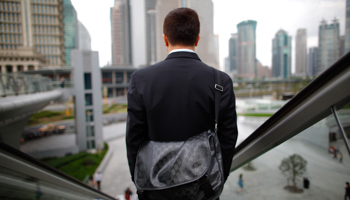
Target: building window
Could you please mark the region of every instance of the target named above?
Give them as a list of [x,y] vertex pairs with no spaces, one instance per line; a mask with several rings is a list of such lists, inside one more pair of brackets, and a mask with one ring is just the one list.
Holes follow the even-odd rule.
[[88,109],[90,110],[86,110],[86,122],[92,122],[94,120],[93,111],[92,109]]
[[86,133],[87,137],[94,137],[94,126],[92,125],[87,125],[86,128]]
[[88,141],[87,142],[87,149],[94,149],[95,147],[95,141],[94,140],[90,140]]
[[131,76],[133,72],[127,72],[127,83],[130,83],[131,77]]
[[92,82],[91,77],[91,73],[84,73],[84,81],[85,89],[91,89],[92,87],[91,80]]
[[108,83],[112,83],[112,72],[103,72],[102,75],[102,81],[104,84]]
[[117,72],[115,73],[116,77],[116,83],[124,83],[124,73],[122,72]]
[[85,105],[88,106],[93,105],[92,94],[85,94]]
[[115,88],[108,88],[108,91],[107,96],[109,97],[113,97],[113,89]]
[[125,95],[124,90],[124,88],[117,88],[116,91],[116,96],[124,96]]

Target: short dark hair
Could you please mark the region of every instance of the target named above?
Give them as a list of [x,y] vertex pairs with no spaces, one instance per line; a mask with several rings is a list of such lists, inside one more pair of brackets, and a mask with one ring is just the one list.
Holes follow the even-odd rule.
[[167,37],[170,44],[174,45],[178,45],[178,44],[182,45],[191,46],[195,44],[200,31],[200,24],[198,15],[195,10],[188,8],[178,8],[169,12],[167,16],[165,17],[163,27],[163,32]]

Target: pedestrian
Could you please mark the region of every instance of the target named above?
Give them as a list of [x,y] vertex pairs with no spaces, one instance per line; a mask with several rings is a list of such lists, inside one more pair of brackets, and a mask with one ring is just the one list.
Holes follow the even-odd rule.
[[61,83],[60,84],[61,88],[64,88],[65,86],[65,78],[63,77],[61,77]]
[[344,200],[347,200],[348,197],[350,200],[350,189],[349,182],[346,182],[345,193]]
[[337,151],[338,150],[334,149],[333,154],[333,158],[335,158],[336,160],[337,156]]
[[132,196],[132,190],[131,192],[130,188],[127,188],[125,191],[124,195],[126,200],[130,200],[131,194]]
[[97,174],[96,172],[94,176],[94,180],[97,184],[98,190],[101,190],[101,183],[103,175],[102,174],[99,170]]
[[343,154],[341,152],[339,155],[339,162],[342,163],[343,158]]
[[244,183],[243,174],[240,174],[239,177],[238,183],[239,189],[238,187],[238,192],[243,192],[244,190],[243,191]]
[[[218,130],[217,134],[219,139],[221,148],[224,179],[226,181],[228,177],[238,134],[234,92],[231,78],[225,73],[212,68],[201,61],[195,50],[200,38],[200,24],[197,12],[189,8],[177,8],[168,13],[164,20],[163,29],[163,37],[164,43],[169,54],[164,61],[155,64],[138,70],[132,74],[128,90],[128,110],[126,134],[126,141],[127,155],[132,181],[134,181],[134,173],[137,154],[141,144],[147,141],[158,141],[162,142],[179,141],[185,141],[194,136],[209,130],[214,130],[215,124],[215,99],[214,97],[217,90],[214,86],[214,74],[218,72],[221,78],[220,85],[224,88],[221,93],[219,111]],[[163,178],[169,178],[168,175]]]

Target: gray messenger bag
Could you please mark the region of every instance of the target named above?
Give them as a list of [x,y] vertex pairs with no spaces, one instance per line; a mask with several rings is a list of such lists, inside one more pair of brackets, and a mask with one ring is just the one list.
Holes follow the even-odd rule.
[[194,136],[185,141],[175,142],[164,142],[148,141],[142,144],[137,155],[134,178],[138,196],[140,200],[214,200],[218,198],[222,191],[224,183],[221,149],[217,135],[217,126],[219,111],[219,105],[220,97],[223,87],[219,85],[220,81],[220,76],[218,71],[214,69],[215,79],[215,131],[210,130]]

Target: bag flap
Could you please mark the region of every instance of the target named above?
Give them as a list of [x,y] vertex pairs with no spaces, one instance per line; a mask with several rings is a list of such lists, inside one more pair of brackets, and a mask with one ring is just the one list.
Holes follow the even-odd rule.
[[143,144],[140,148],[137,156],[134,176],[136,188],[143,190],[152,190],[165,189],[191,182],[199,179],[207,172],[211,159],[211,152],[208,138],[211,131],[208,131],[192,137],[185,141],[181,142],[161,142],[149,141]]

